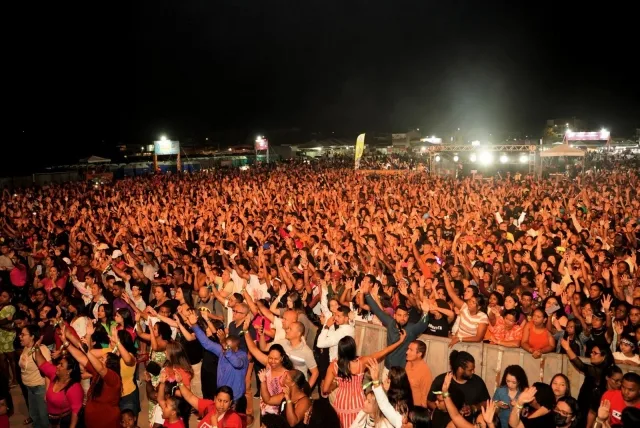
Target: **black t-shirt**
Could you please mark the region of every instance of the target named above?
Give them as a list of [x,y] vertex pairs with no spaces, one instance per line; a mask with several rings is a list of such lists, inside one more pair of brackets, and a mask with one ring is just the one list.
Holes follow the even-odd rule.
[[[239,349],[240,349],[248,353],[248,348],[246,343],[245,336],[243,330],[243,323],[237,328],[235,322],[231,322],[228,328],[229,335],[234,335],[240,338]],[[257,336],[256,332],[253,326],[254,325],[250,325],[249,330],[251,338],[255,341]]]
[[[554,412],[552,411],[543,416],[530,419],[523,415],[527,415],[527,410],[523,410],[520,419],[525,428],[548,428],[555,427],[555,421]],[[535,410],[532,408],[527,407],[529,413],[533,413]]]
[[430,316],[427,324],[427,328],[425,334],[437,336],[442,337],[448,337],[448,335],[450,328],[448,321],[446,316],[442,316],[438,321],[434,316]]
[[[484,382],[480,377],[474,374],[472,378],[463,384],[458,383],[454,378],[451,384],[451,388],[455,388],[459,390],[464,394],[465,400],[465,404],[470,405],[479,404],[491,398]],[[436,397],[433,391],[441,391],[446,373],[444,373],[437,376],[432,383],[428,396],[428,401],[436,402]]]
[[201,362],[203,357],[203,348],[197,340],[189,341],[185,339],[181,334],[180,336],[180,342],[183,346],[190,364],[193,366]]

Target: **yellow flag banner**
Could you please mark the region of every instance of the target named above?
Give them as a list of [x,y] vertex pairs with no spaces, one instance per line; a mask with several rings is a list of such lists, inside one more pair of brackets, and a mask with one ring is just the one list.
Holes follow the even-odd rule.
[[360,164],[360,160],[363,154],[364,150],[365,134],[363,133],[358,136],[356,141],[355,148],[355,170],[359,169]]

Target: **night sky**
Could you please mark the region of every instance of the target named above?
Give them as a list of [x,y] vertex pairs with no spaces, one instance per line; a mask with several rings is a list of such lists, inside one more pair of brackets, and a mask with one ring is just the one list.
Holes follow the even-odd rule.
[[46,10],[21,2],[14,20],[16,31],[10,49],[10,79],[5,81],[11,109],[9,125],[17,140],[16,151],[32,161],[4,166],[4,174],[53,161],[73,162],[87,154],[107,154],[116,143],[150,144],[162,132],[175,139],[197,138],[216,132],[234,130],[251,134],[259,130],[291,128],[348,135],[363,131],[402,132],[413,126],[438,134],[462,126],[540,134],[546,118],[577,116],[612,130],[614,136],[631,135],[640,124],[640,88],[637,68],[639,39],[636,9],[581,2],[401,1],[205,1],[147,1],[73,7],[57,3]]

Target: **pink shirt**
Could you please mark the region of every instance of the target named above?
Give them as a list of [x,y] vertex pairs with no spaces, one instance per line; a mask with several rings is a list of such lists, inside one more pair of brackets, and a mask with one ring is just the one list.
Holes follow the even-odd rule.
[[56,376],[56,368],[52,363],[47,361],[39,366],[40,369],[44,374],[51,381],[47,390],[46,395],[47,410],[50,415],[59,415],[68,412],[70,409],[73,414],[78,414],[83,405],[84,393],[79,382],[70,386],[66,391],[62,390],[58,392],[54,392],[54,379]]

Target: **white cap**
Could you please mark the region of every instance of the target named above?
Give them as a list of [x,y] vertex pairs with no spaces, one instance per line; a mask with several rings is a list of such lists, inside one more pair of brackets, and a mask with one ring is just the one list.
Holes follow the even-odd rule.
[[61,259],[68,265],[71,265],[71,260],[69,258],[65,257]]
[[111,257],[113,258],[111,259],[115,259],[124,255],[123,254],[121,251],[122,250],[115,249],[117,250],[114,250]]

